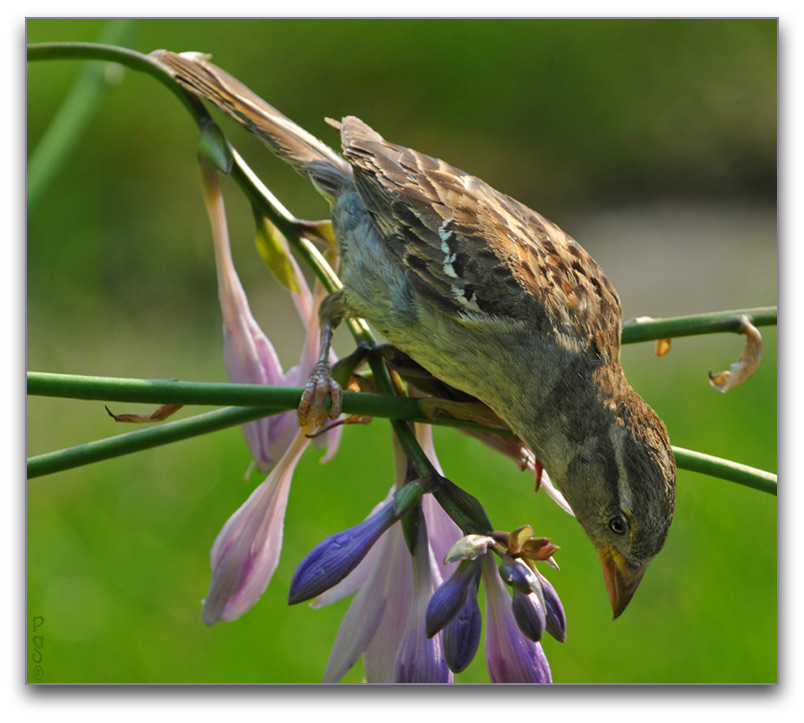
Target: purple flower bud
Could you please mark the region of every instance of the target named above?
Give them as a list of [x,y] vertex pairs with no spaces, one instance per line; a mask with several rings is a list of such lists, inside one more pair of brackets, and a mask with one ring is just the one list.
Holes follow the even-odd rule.
[[521,631],[531,640],[538,642],[543,636],[546,625],[546,617],[545,608],[539,596],[535,593],[525,594],[514,588],[512,604],[512,611],[515,619]]
[[464,606],[469,591],[473,586],[476,593],[480,572],[479,561],[463,561],[457,567],[452,575],[435,591],[427,607],[427,636],[431,637],[446,626]]
[[506,584],[519,591],[526,594],[540,590],[540,583],[534,571],[526,562],[519,558],[511,558],[506,556],[501,559],[499,566],[499,573]]
[[359,524],[328,537],[313,548],[301,562],[292,577],[288,600],[289,604],[296,604],[311,599],[338,583],[356,567],[377,540],[396,520],[393,503],[388,503],[377,513]]
[[566,641],[566,615],[559,597],[553,585],[542,575],[537,570],[537,575],[542,588],[544,599],[546,618],[546,629],[549,634],[560,642]]
[[442,631],[445,658],[451,670],[455,673],[463,672],[473,659],[479,646],[482,624],[482,616],[477,600],[477,595],[480,578],[478,574],[473,579],[472,587],[468,592],[463,606]]

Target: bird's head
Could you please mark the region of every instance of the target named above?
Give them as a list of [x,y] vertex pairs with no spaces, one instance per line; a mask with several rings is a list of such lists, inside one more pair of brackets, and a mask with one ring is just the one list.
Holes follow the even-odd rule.
[[631,599],[649,563],[664,545],[674,512],[676,473],[675,462],[664,425],[650,407],[630,389],[625,401],[607,404],[610,413],[604,416],[570,461],[562,489],[580,523],[598,551],[615,619],[621,614]]

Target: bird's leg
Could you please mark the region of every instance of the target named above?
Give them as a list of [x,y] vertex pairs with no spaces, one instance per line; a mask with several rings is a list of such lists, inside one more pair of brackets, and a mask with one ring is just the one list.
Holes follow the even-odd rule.
[[[303,427],[312,424],[322,426],[328,418],[335,419],[340,415],[342,403],[342,387],[333,377],[329,362],[333,334],[335,329],[346,315],[347,310],[344,303],[343,292],[339,291],[330,295],[323,300],[319,308],[320,334],[320,348],[318,360],[313,369],[303,392],[298,410],[299,425]],[[328,394],[332,400],[328,410],[324,408]]]

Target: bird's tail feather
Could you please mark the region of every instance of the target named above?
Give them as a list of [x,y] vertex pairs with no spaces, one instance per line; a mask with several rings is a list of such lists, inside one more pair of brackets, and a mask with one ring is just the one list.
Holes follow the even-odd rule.
[[198,53],[177,53],[161,50],[151,54],[152,58],[169,68],[176,79],[185,89],[211,102],[268,145],[273,152],[311,180],[322,195],[333,200],[345,184],[351,184],[351,169],[344,159],[333,150],[289,119],[236,79],[210,62],[208,56]]

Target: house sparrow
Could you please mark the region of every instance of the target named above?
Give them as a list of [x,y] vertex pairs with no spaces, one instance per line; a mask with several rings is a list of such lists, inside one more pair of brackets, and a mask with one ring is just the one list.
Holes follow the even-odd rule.
[[675,462],[663,422],[626,382],[619,356],[622,313],[618,295],[601,269],[577,242],[547,219],[479,179],[440,160],[387,141],[355,116],[331,123],[341,131],[342,155],[337,154],[201,55],[158,51],[154,57],[169,68],[183,87],[207,99],[263,140],[271,150],[308,178],[331,205],[331,218],[340,253],[343,288],[321,303],[322,351],[299,410],[302,423],[325,421],[325,398],[332,396],[331,416],[339,411],[340,389],[330,375],[327,359],[333,329],[343,318],[364,317],[397,347],[440,380],[481,400],[531,448],[569,504],[600,556],[615,618],[622,613],[633,595],[649,562],[664,545],[673,514],[675,498]]

